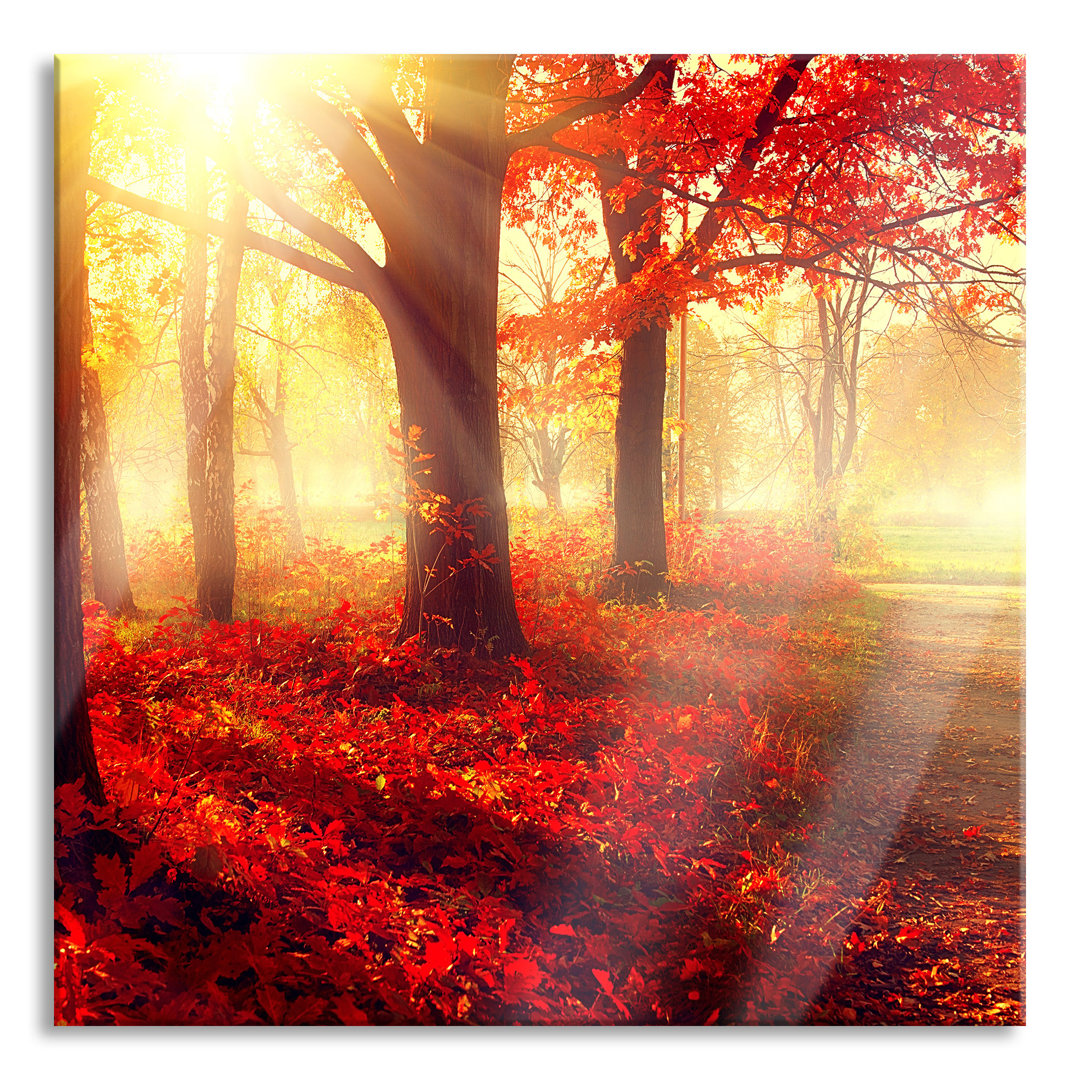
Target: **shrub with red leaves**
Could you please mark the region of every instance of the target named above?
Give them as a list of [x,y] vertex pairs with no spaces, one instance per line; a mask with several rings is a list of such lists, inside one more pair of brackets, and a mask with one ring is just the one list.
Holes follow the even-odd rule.
[[811,676],[784,613],[850,589],[817,550],[772,530],[690,523],[671,530],[673,576],[710,592],[704,610],[605,606],[586,590],[605,563],[590,526],[561,526],[515,545],[515,586],[533,656],[501,662],[456,651],[392,647],[393,598],[364,610],[340,598],[310,619],[312,598],[331,594],[336,574],[361,573],[358,555],[323,545],[279,575],[280,595],[266,618],[202,626],[186,602],[165,611],[140,641],[93,607],[86,610],[90,710],[109,806],[94,808],[75,786],[57,789],[55,1021],[66,1024],[714,1023],[772,909],[791,888],[788,851],[807,831],[806,811],[822,785],[813,750],[837,718]]

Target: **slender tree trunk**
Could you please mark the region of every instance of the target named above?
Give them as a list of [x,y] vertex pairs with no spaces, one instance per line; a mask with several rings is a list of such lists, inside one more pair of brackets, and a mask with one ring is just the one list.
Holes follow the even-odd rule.
[[770,351],[772,358],[772,382],[774,402],[783,445],[790,448],[792,439],[783,390],[783,385],[779,360],[776,349],[772,347]]
[[[279,364],[274,407],[269,406],[257,386],[252,386],[252,395],[257,409],[267,448],[264,455],[270,457],[273,462],[278,480],[279,491],[285,524],[286,554],[293,555],[304,554],[306,547],[297,501],[291,450],[293,445],[288,439],[285,426],[281,368]],[[245,450],[239,452],[260,456],[264,452]]]
[[55,330],[54,515],[54,784],[61,785],[83,779],[87,797],[101,805],[106,801],[97,765],[87,704],[81,602],[79,531],[81,368],[86,192],[91,134],[95,111],[94,89],[87,72],[78,71],[78,60],[70,59],[56,64],[55,149],[54,184],[55,200],[54,309]]
[[[206,428],[209,409],[205,355],[207,272],[207,237],[189,231],[185,237],[183,272],[184,278],[184,293],[181,310],[179,341],[180,379],[184,413],[188,503],[192,529],[196,583],[203,579],[206,557]],[[187,201],[189,211],[205,215],[207,208],[207,184],[205,160],[197,151],[189,149],[186,158]]]
[[406,524],[407,568],[403,616],[397,641],[418,637],[428,645],[490,650],[496,656],[528,652],[515,606],[510,573],[508,527],[502,471],[497,404],[496,316],[501,197],[505,166],[505,98],[509,66],[495,59],[445,56],[432,61],[429,81],[428,128],[415,177],[400,172],[396,181],[408,200],[414,241],[389,249],[385,265],[395,300],[383,311],[395,357],[404,436],[433,457],[418,462],[414,449],[405,447],[414,483]]
[[819,328],[823,358],[823,366],[819,397],[816,412],[817,423],[813,425],[814,443],[814,474],[818,491],[823,494],[834,473],[833,454],[833,440],[835,425],[835,389],[837,378],[836,340],[830,331],[825,298],[817,297]]
[[302,555],[307,550],[297,501],[292,454],[293,444],[289,441],[285,426],[285,413],[286,401],[282,359],[279,354],[277,367],[273,410],[269,410],[256,388],[257,403],[266,417],[267,446],[276,468],[286,528],[286,549],[289,555]]
[[[237,556],[234,509],[234,439],[235,339],[237,297],[244,249],[240,241],[224,240],[219,251],[216,298],[211,318],[211,334],[209,352],[209,411],[206,427],[206,544],[204,573],[197,586],[197,605],[203,617],[225,622],[231,621]],[[244,194],[238,190],[231,194],[225,221],[242,227],[247,217],[248,201]]]
[[267,418],[267,445],[276,470],[286,529],[286,550],[291,555],[303,554],[306,550],[303,530],[298,508],[291,451],[292,446],[287,437],[283,413],[275,410]]
[[539,477],[532,482],[543,493],[549,510],[562,511],[563,503],[561,492],[561,473],[565,460],[565,428],[553,441],[545,425],[541,425],[534,431],[534,442],[539,460]]
[[841,382],[846,405],[844,433],[838,455],[837,472],[840,476],[845,472],[852,456],[858,433],[857,400],[858,372],[862,324],[869,287],[869,280],[865,280],[862,285],[860,294],[854,313],[849,357],[840,367]]
[[134,615],[136,611],[131,589],[124,545],[124,536],[109,448],[107,428],[99,377],[97,371],[84,366],[81,373],[82,399],[82,475],[88,511],[94,596],[110,614]]
[[[109,448],[107,424],[98,372],[84,364],[81,369],[82,421],[81,453],[83,485],[86,496],[89,525],[94,596],[112,614],[134,615],[137,611],[132,596],[124,546],[123,529]],[[84,267],[82,342],[84,353],[92,348],[93,332],[88,285],[89,273]]]
[[722,463],[719,459],[719,452],[714,452],[712,467],[712,472],[714,503],[714,510],[717,521],[724,508],[724,488]]

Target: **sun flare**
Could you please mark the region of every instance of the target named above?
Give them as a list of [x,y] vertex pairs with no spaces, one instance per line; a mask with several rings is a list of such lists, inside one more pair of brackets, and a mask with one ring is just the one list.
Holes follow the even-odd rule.
[[238,91],[248,79],[251,59],[247,54],[218,53],[200,54],[178,54],[168,57],[183,95],[192,95],[205,101],[208,114],[215,123],[225,124],[232,113]]
[[179,78],[186,84],[195,85],[214,92],[231,92],[245,80],[250,59],[246,54],[214,53],[205,54],[177,54],[169,58]]

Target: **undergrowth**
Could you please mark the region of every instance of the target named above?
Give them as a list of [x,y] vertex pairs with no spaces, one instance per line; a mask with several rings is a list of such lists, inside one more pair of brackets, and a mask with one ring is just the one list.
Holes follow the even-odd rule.
[[[873,659],[877,609],[808,541],[773,530],[683,523],[669,536],[673,588],[668,602],[646,609],[599,603],[592,591],[605,565],[604,522],[597,516],[521,531],[512,550],[515,590],[531,656],[498,662],[456,651],[390,646],[401,605],[392,540],[358,552],[312,543],[304,560],[277,560],[244,539],[245,618],[201,626],[188,599],[177,599],[133,629],[87,604],[88,689],[98,757],[110,802],[103,810],[88,805],[76,785],[57,789],[56,1020],[66,1024],[723,1023],[745,962],[776,929],[776,911],[814,898],[817,885],[801,878],[796,851],[814,831],[814,809],[826,787],[831,740],[842,727],[846,697]],[[183,563],[182,545],[160,537],[144,548],[152,563],[132,567],[136,583]]]

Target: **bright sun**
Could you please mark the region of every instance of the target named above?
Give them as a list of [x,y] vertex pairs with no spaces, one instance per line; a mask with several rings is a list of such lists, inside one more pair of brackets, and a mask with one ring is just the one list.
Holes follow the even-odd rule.
[[249,57],[245,54],[214,53],[210,54],[174,54],[168,58],[182,81],[199,85],[210,91],[231,91],[245,78]]
[[204,97],[209,115],[216,123],[225,123],[232,112],[237,89],[247,80],[250,57],[245,54],[220,53],[204,54],[175,54],[167,57],[184,91],[193,91]]

